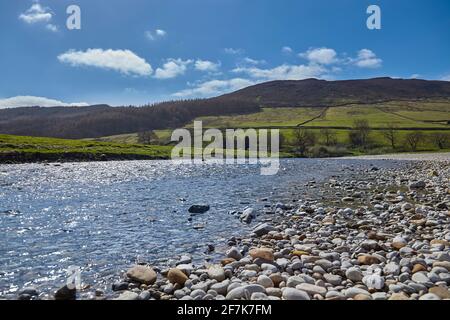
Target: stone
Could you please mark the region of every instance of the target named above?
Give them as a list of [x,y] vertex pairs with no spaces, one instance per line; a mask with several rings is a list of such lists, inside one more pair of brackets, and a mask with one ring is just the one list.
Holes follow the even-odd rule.
[[231,258],[237,261],[241,260],[242,258],[243,257],[241,253],[236,247],[231,247],[226,253],[227,257],[230,258]]
[[38,290],[36,288],[32,287],[26,287],[19,291],[19,293],[17,294],[21,295],[38,296],[39,294]]
[[419,298],[419,300],[440,300],[442,299],[438,296],[432,293],[428,293],[424,295]]
[[431,293],[437,296],[441,299],[450,299],[450,291],[446,288],[438,286],[437,286],[429,289],[429,293]]
[[392,275],[396,276],[400,274],[400,267],[397,263],[393,262],[389,262],[388,265],[387,263],[383,269],[384,274],[387,275]]
[[335,286],[337,286],[341,284],[342,282],[342,277],[338,275],[330,274],[324,274],[323,276],[325,280],[326,281],[331,284]]
[[298,276],[293,276],[289,277],[286,283],[287,287],[290,287],[294,288],[298,285],[304,283],[305,283],[305,281],[302,277]]
[[414,182],[409,185],[409,188],[412,189],[424,189],[426,187],[426,183],[423,181],[416,181],[418,182]]
[[206,294],[206,292],[200,289],[195,289],[197,290],[193,290],[190,295],[192,297],[195,299],[198,298],[196,297],[203,298]]
[[390,296],[388,300],[409,300],[409,298],[405,293],[401,292],[397,293],[394,293]]
[[55,300],[76,300],[76,292],[77,294],[76,286],[73,284],[68,284],[64,286],[57,290],[54,296]]
[[269,296],[273,296],[281,298],[282,297],[282,293],[281,289],[277,288],[268,287],[267,289],[266,287],[266,294]]
[[315,285],[310,284],[306,283],[302,283],[298,285],[297,284],[296,289],[303,291],[307,293],[311,296],[318,294],[324,297],[325,297],[327,290],[326,288]]
[[154,284],[156,282],[157,276],[156,272],[151,268],[147,266],[137,265],[128,270],[126,274],[131,280],[140,283],[150,285]]
[[259,258],[269,261],[274,261],[274,255],[272,249],[266,248],[257,248],[256,249],[252,249],[249,253],[252,258],[254,259]]
[[292,288],[284,288],[282,292],[282,295],[283,299],[288,300],[310,300],[310,299],[309,295],[305,292]]
[[372,275],[368,275],[363,278],[363,283],[370,289],[374,289],[379,290],[383,288],[385,283],[384,278],[377,274],[370,274]]
[[355,287],[352,287],[345,290],[345,296],[348,298],[352,298],[356,296],[357,295],[361,294],[365,295],[370,296],[370,293],[367,291],[363,289]]
[[224,281],[211,285],[210,289],[215,291],[219,294],[222,295],[226,295],[227,293],[228,286],[230,285],[230,281],[228,280],[224,280]]
[[256,292],[252,294],[251,295],[250,300],[268,300],[268,296],[264,293],[260,292]]
[[258,284],[264,287],[265,288],[274,287],[274,283],[273,282],[268,276],[264,275],[260,275],[257,280],[257,284]]
[[199,205],[192,205],[188,210],[189,213],[194,214],[202,214],[210,210],[210,206],[208,205],[201,204]]
[[353,267],[351,268],[349,268],[346,272],[346,277],[353,282],[358,282],[362,281],[363,277],[362,271],[357,268]]
[[416,264],[413,266],[412,273],[414,274],[418,272],[425,271],[427,271],[427,268],[421,264]]
[[129,283],[127,282],[115,282],[114,284],[113,282],[112,289],[114,291],[120,291],[127,290],[129,285]]
[[269,232],[277,230],[275,228],[267,223],[263,223],[257,226],[253,229],[253,233],[257,236],[262,236],[269,233]]
[[430,282],[430,280],[424,272],[417,272],[413,274],[411,279],[415,282],[421,284],[425,284]]
[[225,274],[224,270],[221,266],[217,265],[216,265],[209,267],[207,272],[210,279],[213,279],[218,281],[219,282],[225,280]]
[[372,300],[372,296],[370,295],[362,294],[358,294],[354,296],[353,299],[356,300],[362,301],[367,300]]
[[118,296],[115,300],[138,300],[139,298],[139,294],[136,293],[131,291],[125,291]]
[[359,264],[364,265],[369,265],[378,264],[381,262],[378,258],[371,255],[359,255],[357,259]]
[[246,292],[243,286],[241,286],[236,288],[235,288],[228,292],[228,293],[226,296],[226,300],[239,300],[245,297],[246,296]]
[[185,283],[188,279],[187,275],[177,268],[171,268],[168,273],[167,275],[167,279],[172,283],[182,285],[186,284]]
[[375,292],[373,293],[372,294],[372,299],[375,300],[387,300],[387,294],[384,292]]

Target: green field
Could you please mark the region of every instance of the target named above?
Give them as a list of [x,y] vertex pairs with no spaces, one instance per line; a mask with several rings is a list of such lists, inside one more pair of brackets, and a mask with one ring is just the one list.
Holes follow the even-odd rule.
[[[374,154],[392,152],[413,152],[406,142],[406,137],[413,132],[420,132],[422,137],[415,151],[426,151],[430,152],[448,150],[450,145],[448,140],[444,149],[438,148],[434,136],[439,133],[450,135],[450,100],[438,100],[434,101],[396,101],[378,104],[362,105],[352,105],[324,108],[319,107],[315,108],[263,108],[260,112],[251,114],[227,116],[217,116],[201,117],[194,120],[202,120],[204,129],[213,128],[223,129],[232,128],[279,128],[283,137],[282,154],[289,156],[295,155],[295,143],[294,134],[299,125],[314,133],[316,137],[315,147],[318,148],[325,145],[322,129],[328,127],[336,138],[336,142],[332,147],[326,146],[333,155],[343,155]],[[370,134],[370,145],[362,149],[350,145],[349,136],[355,120],[367,120],[371,129]],[[138,149],[138,137],[137,133],[133,133],[93,139],[105,143],[113,143],[128,144]],[[153,131],[157,137],[155,144],[164,145],[170,145],[171,129]],[[389,141],[384,134],[388,124],[395,127],[396,148],[392,149]],[[193,129],[193,121],[184,127]]]
[[128,156],[132,158],[134,156],[143,156],[157,159],[170,157],[171,147],[161,146],[147,146],[136,144],[126,144],[77,140],[72,140],[48,138],[30,137],[7,135],[0,135],[0,154],[17,153],[28,155],[38,154],[43,156],[58,155],[63,156],[67,154],[90,155],[96,156],[100,155],[119,156]]

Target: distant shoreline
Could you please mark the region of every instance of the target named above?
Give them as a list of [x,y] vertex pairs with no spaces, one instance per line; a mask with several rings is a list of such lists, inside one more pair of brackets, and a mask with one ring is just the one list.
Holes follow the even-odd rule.
[[[43,163],[94,162],[117,161],[132,161],[155,160],[170,160],[169,156],[156,156],[137,154],[133,154],[97,153],[88,153],[68,152],[64,153],[14,152],[0,152],[0,164],[16,164]],[[340,159],[344,160],[349,159],[374,160],[399,160],[422,161],[441,161],[450,160],[450,152],[437,152],[433,153],[427,152],[422,153],[401,153],[377,155],[346,156],[340,157],[325,157],[316,159]],[[292,159],[292,157],[279,157],[282,159]],[[307,159],[313,159],[315,158],[304,158]]]

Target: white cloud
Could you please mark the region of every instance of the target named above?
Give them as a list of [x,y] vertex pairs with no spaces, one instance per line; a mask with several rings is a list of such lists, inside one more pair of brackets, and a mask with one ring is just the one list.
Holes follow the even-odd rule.
[[198,59],[198,60],[195,61],[195,69],[201,71],[209,72],[213,72],[218,71],[218,70],[220,67],[220,62],[216,63],[215,63],[211,61]]
[[337,58],[336,60],[337,55],[336,51],[333,49],[322,47],[324,48],[317,48],[309,49],[307,52],[299,54],[300,57],[306,58],[309,62],[314,63],[322,64],[324,65],[331,64],[337,62]]
[[167,32],[165,30],[159,29],[154,30],[156,31],[147,31],[146,30],[145,35],[149,40],[154,41],[158,39],[158,38],[162,38],[166,36],[167,36]]
[[264,64],[267,62],[264,60],[258,60],[247,57],[243,59],[244,63],[253,65]]
[[382,63],[382,59],[378,58],[374,52],[368,49],[361,49],[358,53],[358,54],[357,58],[353,60],[354,64],[359,67],[362,68],[376,68],[381,67]]
[[244,52],[244,50],[239,48],[225,48],[224,51],[226,54],[235,55],[243,54]]
[[47,107],[62,106],[66,107],[71,106],[88,106],[89,104],[85,102],[75,103],[67,103],[60,101],[43,97],[29,96],[17,96],[13,97],[4,99],[0,99],[0,109],[20,107],[30,107],[34,106]]
[[293,50],[292,48],[288,46],[283,46],[285,47],[282,47],[281,52],[282,50],[282,53],[286,54],[290,54],[294,51]]
[[43,22],[48,22],[52,19],[53,15],[49,8],[46,8],[42,7],[40,3],[34,3],[26,12],[19,15],[19,19],[29,24],[33,24]]
[[191,85],[193,87],[178,92],[172,95],[179,98],[200,97],[206,97],[215,96],[221,94],[238,90],[255,84],[256,82],[247,79],[239,78],[232,78],[234,79],[222,80],[212,80]]
[[310,78],[321,78],[325,77],[328,72],[327,69],[319,65],[291,65],[283,64],[283,65],[270,69],[263,69],[254,67],[250,68],[237,68],[231,71],[237,73],[244,73],[255,79],[268,80],[300,80]]
[[422,76],[419,74],[412,74],[410,77],[410,79],[417,79]]
[[59,30],[57,26],[53,24],[47,24],[46,27],[46,29],[53,32],[57,32]]
[[153,70],[150,64],[145,61],[145,60],[129,50],[116,50],[110,49],[106,50],[100,49],[89,49],[85,51],[77,51],[71,50],[58,56],[58,60],[63,63],[67,63],[73,66],[88,66],[117,71],[125,75],[148,76],[152,74]]
[[157,68],[155,72],[155,76],[154,77],[158,79],[169,79],[177,77],[177,76],[185,74],[186,70],[187,70],[187,66],[193,62],[192,60],[172,59],[168,59],[166,63],[164,64],[162,68]]
[[450,73],[449,75],[442,77],[441,80],[446,81],[450,81]]

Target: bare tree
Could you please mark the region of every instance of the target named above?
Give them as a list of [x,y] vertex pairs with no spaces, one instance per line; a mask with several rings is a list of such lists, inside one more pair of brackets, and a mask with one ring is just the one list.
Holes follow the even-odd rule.
[[431,135],[431,141],[440,149],[444,149],[448,146],[450,145],[450,135],[446,133],[440,132],[436,132]]
[[388,123],[390,124],[387,124],[383,131],[383,135],[385,138],[390,144],[392,148],[392,149],[396,149],[397,133],[396,135],[398,128],[395,124],[392,123]]
[[357,146],[361,146],[364,148],[368,147],[369,141],[370,128],[369,123],[368,121],[364,119],[359,119],[361,120],[355,120],[353,124],[353,127],[349,134],[349,138],[352,145]]
[[300,128],[295,129],[294,134],[294,143],[301,156],[305,156],[304,155],[308,147],[314,145],[316,141],[316,137],[314,133],[304,128],[298,127]]
[[153,131],[151,130],[147,130],[149,131],[143,131],[138,133],[138,143],[141,144],[149,145],[153,143],[154,143],[157,138],[157,137]]
[[421,142],[423,138],[423,136],[422,132],[418,131],[415,131],[406,135],[405,140],[406,144],[408,144],[412,151],[416,151],[418,146]]
[[324,128],[320,130],[320,133],[323,139],[326,146],[330,146],[338,144],[337,143],[337,138],[336,133],[332,130],[328,128]]

